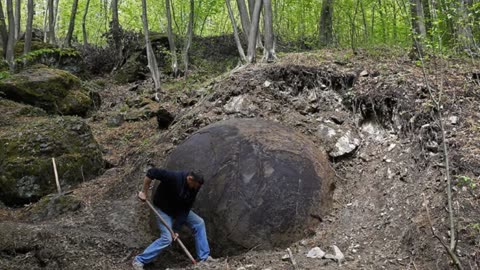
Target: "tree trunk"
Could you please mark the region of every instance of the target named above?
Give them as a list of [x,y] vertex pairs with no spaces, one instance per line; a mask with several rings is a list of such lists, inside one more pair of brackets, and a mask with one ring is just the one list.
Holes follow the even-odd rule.
[[274,47],[273,21],[272,14],[272,9],[271,0],[263,0],[264,10],[264,20],[265,36],[264,59],[268,62],[273,62],[276,58]]
[[412,23],[413,43],[415,52],[423,55],[423,43],[426,36],[426,32],[424,20],[423,8],[421,0],[410,0],[411,17]]
[[144,34],[145,38],[147,57],[149,70],[150,70],[154,83],[155,90],[158,92],[160,89],[160,74],[157,63],[156,58],[153,51],[149,37],[149,31],[147,13],[147,7],[146,0],[142,0],[142,17]]
[[333,44],[333,1],[335,0],[324,0],[322,5],[322,9],[320,19],[320,45],[323,46],[329,46]]
[[248,46],[247,55],[247,59],[248,63],[253,63],[255,62],[256,54],[256,49],[259,24],[260,18],[260,14],[263,3],[263,0],[255,0],[255,3],[251,25],[249,32]]
[[254,8],[255,4],[255,0],[248,0],[249,6],[248,4],[249,10],[250,21],[254,20],[253,19]]
[[27,22],[25,36],[24,50],[24,54],[28,54],[29,53],[31,48],[32,34],[32,30],[34,14],[34,5],[33,0],[28,0],[27,5],[28,14],[27,17]]
[[364,30],[365,43],[366,42],[368,41],[368,26],[366,16],[366,14],[363,2],[363,1],[358,0],[360,1],[360,5],[362,13],[362,18]]
[[183,56],[184,63],[185,69],[185,79],[187,78],[188,74],[188,55],[192,40],[193,36],[193,32],[194,16],[195,15],[194,10],[194,0],[190,0],[190,11],[189,22],[187,32],[187,38],[185,44]]
[[244,35],[246,40],[248,40],[248,32],[250,28],[250,19],[249,12],[246,5],[245,0],[236,0],[240,16],[243,32]]
[[[257,0],[248,0],[249,4],[250,20],[251,23],[253,21],[254,13],[255,1]],[[256,44],[256,48],[263,48],[263,45],[260,36],[259,26],[257,26],[257,31]],[[263,1],[262,4],[263,6]],[[248,39],[247,40],[248,42]]]
[[90,2],[90,0],[87,0],[85,9],[82,20],[82,26],[83,40],[84,46],[87,46],[88,44],[88,39],[86,27],[86,18],[88,13]]
[[55,29],[58,29],[57,24],[59,20],[59,0],[55,0],[54,5],[54,20],[53,25]]
[[0,36],[2,44],[3,55],[0,57],[4,58],[5,56],[8,40],[8,34],[6,21],[3,9],[3,3],[2,5],[3,0],[0,0]]
[[21,29],[21,0],[16,0],[15,3],[15,39],[19,41]]
[[242,46],[240,40],[236,24],[233,12],[230,4],[230,0],[225,0],[226,2],[227,7],[229,16],[232,24],[234,35],[235,40],[240,57],[242,62],[247,62],[247,60]]
[[460,48],[465,52],[470,55],[478,53],[478,48],[475,42],[471,25],[473,24],[469,16],[469,10],[473,4],[473,0],[460,0],[458,11],[459,15],[458,23],[457,28],[457,35],[458,43],[460,44]]
[[6,59],[9,66],[11,72],[15,71],[14,51],[15,41],[15,22],[13,6],[12,0],[7,0],[6,3],[7,7],[8,23],[8,38],[6,52]]
[[78,0],[74,0],[72,4],[72,8],[68,30],[65,42],[67,47],[71,47],[71,42],[73,34],[75,24],[75,20],[78,6]]
[[172,20],[171,13],[170,2],[171,1],[167,0],[165,2],[166,6],[167,26],[167,32],[172,61],[172,70],[174,77],[177,77],[178,73],[178,66],[176,53],[176,49],[172,28]]
[[432,27],[432,20],[431,9],[430,5],[429,0],[422,0],[423,9],[424,13],[425,24],[426,34],[430,39],[430,30]]
[[55,31],[55,27],[54,0],[48,0],[48,40],[50,44],[56,44]]
[[383,43],[386,43],[386,26],[385,17],[384,6],[381,0],[378,0],[379,12],[381,22],[382,30],[382,39]]
[[112,14],[112,26],[111,24],[112,33],[115,49],[117,53],[118,59],[122,59],[122,32],[119,21],[118,8],[118,0],[112,0],[111,4]]

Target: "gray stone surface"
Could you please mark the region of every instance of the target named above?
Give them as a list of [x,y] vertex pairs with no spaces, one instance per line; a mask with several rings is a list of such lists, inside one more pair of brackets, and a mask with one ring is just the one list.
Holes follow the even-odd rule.
[[328,163],[327,155],[304,136],[277,123],[260,119],[232,119],[210,125],[196,132],[172,152],[167,160],[166,167],[171,169],[200,171],[205,177],[206,181],[197,198],[196,210],[205,219],[209,236],[215,249],[224,254],[230,254],[255,247],[261,249],[286,246],[304,237],[304,230],[317,221],[310,215],[323,216],[328,212],[332,204],[334,174]]

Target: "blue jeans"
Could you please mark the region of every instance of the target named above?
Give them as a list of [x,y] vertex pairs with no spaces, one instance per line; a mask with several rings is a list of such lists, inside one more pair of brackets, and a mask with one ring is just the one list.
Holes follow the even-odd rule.
[[[195,245],[198,258],[201,261],[206,260],[210,254],[205,225],[203,219],[192,211],[190,211],[185,221],[185,223],[193,232],[195,239]],[[168,229],[163,225],[158,217],[156,217],[159,228],[161,233],[160,237],[147,247],[142,254],[135,257],[135,260],[143,264],[147,264],[154,260],[154,258],[160,254],[163,249],[172,244],[172,237]],[[174,219],[156,207],[158,212],[170,227],[171,229],[172,227]],[[175,227],[179,227],[184,224],[175,224]]]

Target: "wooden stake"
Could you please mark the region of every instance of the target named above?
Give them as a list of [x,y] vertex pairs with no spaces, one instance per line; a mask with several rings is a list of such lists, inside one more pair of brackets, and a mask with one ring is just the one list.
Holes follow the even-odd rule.
[[294,269],[298,269],[298,266],[294,258],[290,248],[287,248],[287,253],[288,251],[289,257],[291,262],[294,267]]
[[52,160],[54,172],[56,183],[58,193],[60,194],[62,193],[61,188],[59,181],[56,165],[55,160],[53,157]]

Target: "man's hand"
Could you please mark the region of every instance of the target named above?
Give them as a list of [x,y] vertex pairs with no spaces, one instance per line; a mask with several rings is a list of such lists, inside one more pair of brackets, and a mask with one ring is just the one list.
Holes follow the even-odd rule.
[[174,241],[175,241],[179,238],[179,234],[178,233],[174,233],[173,240]]
[[141,190],[138,194],[138,198],[142,201],[146,201],[147,199],[147,195],[142,191]]

